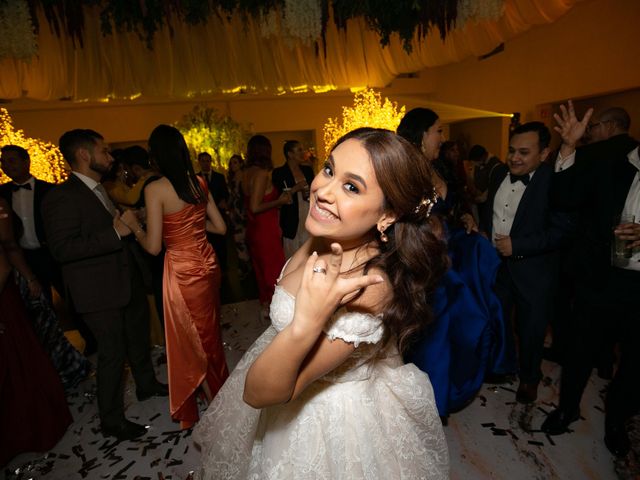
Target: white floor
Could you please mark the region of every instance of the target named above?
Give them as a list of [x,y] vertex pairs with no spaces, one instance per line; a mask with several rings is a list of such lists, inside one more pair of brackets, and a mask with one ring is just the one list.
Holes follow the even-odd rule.
[[[473,403],[463,410],[451,416],[445,431],[449,442],[452,479],[636,479],[640,478],[640,421],[632,433],[634,450],[627,459],[614,461],[602,442],[603,431],[602,392],[606,383],[594,376],[589,384],[582,403],[583,420],[575,422],[575,432],[550,438],[537,429],[557,398],[559,367],[545,361],[543,368],[545,375],[544,386],[540,388],[538,402],[530,407],[515,403],[515,385],[492,386],[484,385]],[[185,479],[198,466],[199,455],[190,437],[190,431],[181,431],[168,415],[168,398],[153,398],[142,403],[136,400],[132,381],[128,382],[125,397],[128,418],[149,425],[148,434],[138,441],[118,443],[99,434],[95,395],[95,383],[93,377],[75,389],[68,398],[75,421],[56,447],[46,454],[23,454],[14,459],[0,474],[0,478],[15,479],[148,479],[158,480]],[[222,321],[228,364],[232,369],[247,348],[266,326],[261,320],[257,300],[223,306]],[[153,353],[159,379],[166,382],[166,365],[162,361],[162,349],[158,348]]]

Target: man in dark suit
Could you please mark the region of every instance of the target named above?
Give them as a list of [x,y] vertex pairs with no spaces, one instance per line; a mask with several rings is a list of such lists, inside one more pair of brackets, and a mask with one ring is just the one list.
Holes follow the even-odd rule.
[[19,241],[29,266],[40,283],[46,296],[51,300],[51,285],[60,290],[62,284],[59,271],[47,248],[41,210],[42,201],[45,195],[54,185],[33,177],[30,172],[30,158],[28,153],[24,148],[14,145],[6,145],[1,148],[0,164],[5,174],[13,181],[0,186],[0,195],[5,198],[21,222],[21,234]]
[[[567,237],[570,224],[565,216],[553,210],[550,201],[550,189],[554,168],[543,162],[549,153],[550,132],[542,122],[530,122],[515,128],[511,134],[507,166],[496,167],[489,186],[488,197],[480,216],[482,230],[488,234],[502,258],[502,263],[497,274],[495,290],[502,303],[506,325],[510,324],[511,313],[514,306],[519,344],[519,372],[520,382],[516,396],[517,402],[530,403],[536,400],[538,384],[542,377],[541,365],[545,332],[551,311],[558,265],[558,249]],[[516,355],[511,347],[511,355]]]
[[[629,117],[622,109],[610,109],[602,113],[590,124],[592,109],[587,112],[581,121],[577,119],[571,102],[567,107],[561,106],[561,115],[555,115],[563,142],[556,164],[556,183],[562,187],[557,196],[565,208],[576,216],[576,240],[571,251],[570,261],[576,295],[573,322],[562,373],[559,407],[549,415],[542,425],[542,430],[553,435],[565,433],[571,423],[579,418],[579,407],[582,395],[592,370],[594,358],[603,340],[603,331],[612,330],[621,343],[621,361],[606,396],[605,444],[614,455],[625,456],[631,447],[624,423],[640,408],[640,311],[637,306],[637,295],[640,290],[640,227],[637,223],[640,212],[640,159],[637,154],[637,142],[628,135]],[[635,249],[629,251],[630,257],[627,262],[612,264],[611,246],[614,235],[622,240],[635,244]],[[576,144],[586,131],[598,136],[596,129],[619,128],[619,133],[576,150]],[[618,226],[615,218],[624,212],[636,214],[636,222]]]
[[91,130],[72,130],[61,136],[59,145],[64,157],[71,166],[72,173],[67,181],[51,190],[43,203],[43,219],[52,254],[61,264],[65,286],[77,311],[83,318],[98,340],[97,399],[103,434],[121,439],[131,439],[146,433],[145,427],[128,421],[124,416],[123,379],[125,359],[128,359],[136,384],[137,397],[140,401],[155,395],[167,396],[167,387],[156,381],[150,356],[148,306],[141,275],[125,238],[131,231],[119,220],[119,215],[100,182],[101,177],[110,170],[113,160],[101,135]]
[[[203,152],[198,155],[198,161],[201,168],[201,175],[206,179],[209,191],[220,212],[227,223],[227,217],[229,193],[226,180],[223,174],[217,172],[212,169],[212,157],[208,152]],[[216,253],[223,275],[227,272],[228,259],[227,252],[226,239],[225,235],[214,234],[207,232],[207,238],[213,247]]]
[[312,167],[300,164],[304,159],[304,153],[300,142],[293,140],[287,140],[284,145],[284,155],[287,162],[282,166],[274,169],[272,173],[272,181],[274,185],[280,192],[289,191],[292,195],[292,203],[281,206],[280,213],[280,226],[282,231],[285,254],[288,259],[303,244],[307,237],[303,234],[303,238],[298,238],[300,222],[304,223],[307,218],[300,218],[300,195],[296,194],[301,191],[305,192],[302,199],[306,204],[308,212],[308,189],[314,177]]

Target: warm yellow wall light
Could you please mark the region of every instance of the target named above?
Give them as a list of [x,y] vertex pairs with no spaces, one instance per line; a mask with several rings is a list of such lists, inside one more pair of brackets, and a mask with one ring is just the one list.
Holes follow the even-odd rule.
[[[0,108],[0,146],[9,145],[16,145],[26,149],[29,153],[31,161],[31,173],[37,178],[52,183],[61,183],[67,178],[69,169],[60,151],[56,145],[34,138],[26,137],[22,130],[15,130],[12,119],[8,111],[4,108]],[[5,183],[10,180],[4,173],[0,178],[0,183]]]

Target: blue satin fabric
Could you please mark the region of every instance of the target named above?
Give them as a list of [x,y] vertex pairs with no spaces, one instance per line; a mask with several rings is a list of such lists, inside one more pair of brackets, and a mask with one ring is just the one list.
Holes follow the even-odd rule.
[[505,341],[511,341],[507,336],[500,302],[493,291],[497,271],[500,261],[495,249],[487,239],[476,233],[468,234],[462,228],[449,231],[448,248],[452,265],[434,294],[433,301],[434,321],[406,356],[406,361],[413,363],[429,375],[440,415],[444,416],[465,406],[475,395],[480,388],[486,373],[511,373],[516,371],[516,365],[513,359],[507,357],[505,350]]

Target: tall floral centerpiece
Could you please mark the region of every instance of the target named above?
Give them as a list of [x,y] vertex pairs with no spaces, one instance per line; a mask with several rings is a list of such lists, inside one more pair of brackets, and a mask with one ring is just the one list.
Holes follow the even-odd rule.
[[226,170],[228,166],[228,161],[231,156],[243,152],[250,135],[249,131],[229,116],[222,115],[216,110],[199,104],[189,113],[182,118],[176,125],[183,135],[194,160],[199,153],[206,152],[212,156],[212,168],[220,170]]
[[405,113],[405,106],[398,107],[397,103],[391,101],[387,98],[382,99],[380,94],[371,89],[365,89],[359,92],[355,93],[353,105],[348,107],[342,107],[342,118],[330,118],[324,126],[323,131],[323,137],[326,151],[330,149],[341,136],[356,128],[364,127],[383,128],[395,131]]

